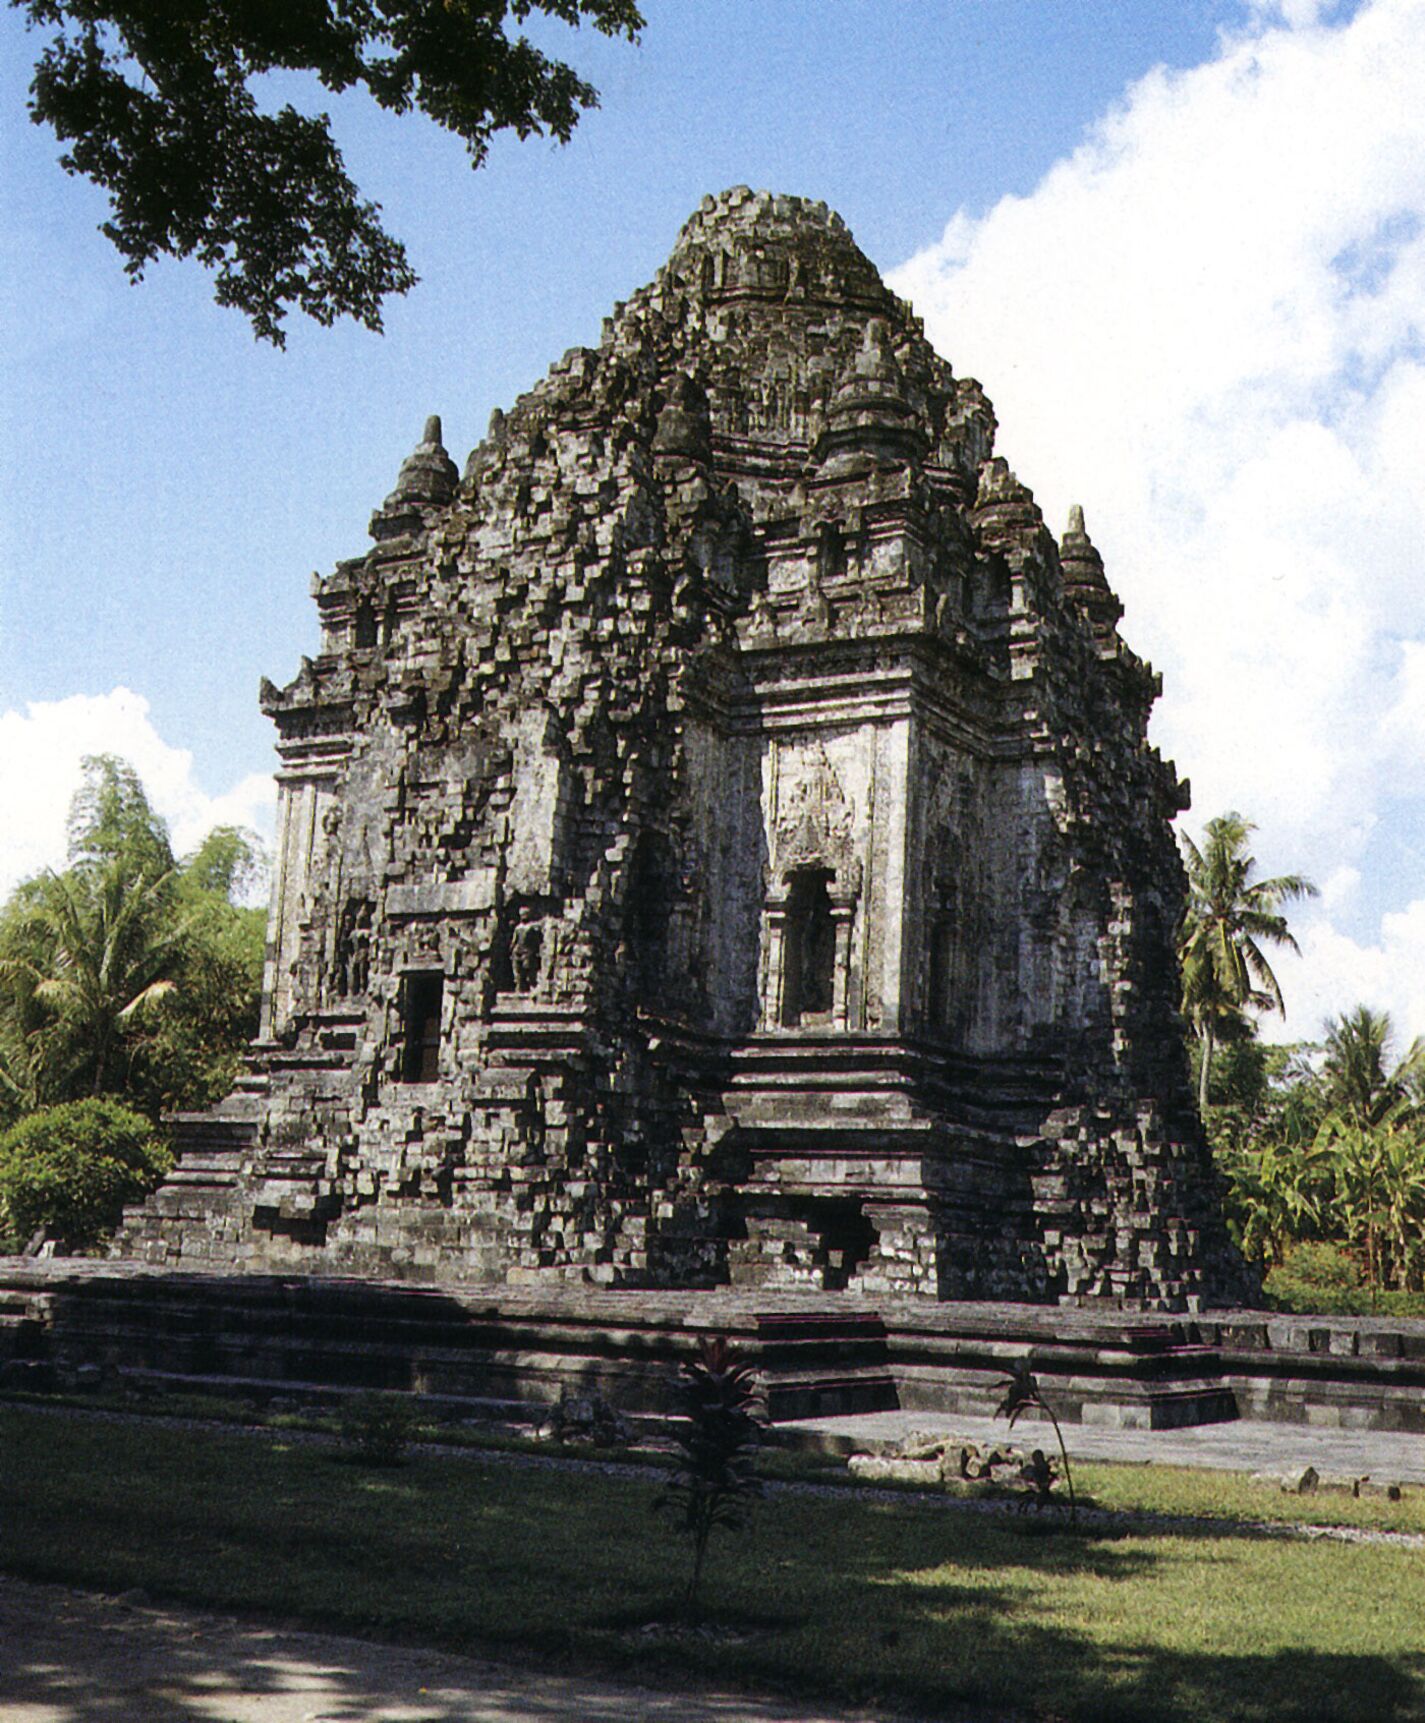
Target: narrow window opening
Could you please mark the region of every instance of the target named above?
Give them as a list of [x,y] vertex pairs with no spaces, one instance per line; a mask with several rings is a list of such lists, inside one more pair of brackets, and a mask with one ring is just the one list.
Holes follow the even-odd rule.
[[363,599],[356,609],[354,624],[354,644],[357,649],[366,650],[374,648],[377,644],[378,630],[374,609],[369,601]]
[[783,1023],[788,1026],[831,1018],[835,959],[835,928],[829,893],[829,869],[799,870],[792,878],[786,915]]
[[847,573],[847,553],[844,538],[840,527],[834,523],[824,523],[819,529],[818,550],[818,572],[821,579],[839,579]]
[[443,976],[436,972],[409,972],[404,978],[402,1014],[404,1039],[402,1052],[401,1081],[411,1083],[428,1083],[438,1080],[443,990]]

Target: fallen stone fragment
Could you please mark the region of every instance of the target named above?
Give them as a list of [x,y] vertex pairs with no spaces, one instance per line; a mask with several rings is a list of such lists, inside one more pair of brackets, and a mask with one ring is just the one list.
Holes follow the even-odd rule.
[[856,1454],[848,1459],[848,1469],[853,1476],[868,1482],[899,1482],[930,1486],[938,1485],[941,1481],[941,1466],[938,1460],[910,1460],[867,1454]]
[[1323,1493],[1345,1494],[1355,1497],[1360,1494],[1363,1477],[1357,1474],[1328,1471],[1323,1471],[1318,1474],[1316,1489]]
[[1401,1500],[1405,1492],[1405,1487],[1401,1482],[1393,1480],[1377,1480],[1368,1476],[1359,1480],[1358,1494],[1362,1496],[1381,1497],[1394,1501]]
[[1319,1475],[1313,1466],[1308,1465],[1281,1471],[1259,1471],[1251,1475],[1251,1482],[1277,1486],[1285,1493],[1306,1494],[1315,1492],[1318,1485]]
[[955,1439],[942,1433],[912,1431],[897,1444],[894,1457],[909,1460],[939,1460]]

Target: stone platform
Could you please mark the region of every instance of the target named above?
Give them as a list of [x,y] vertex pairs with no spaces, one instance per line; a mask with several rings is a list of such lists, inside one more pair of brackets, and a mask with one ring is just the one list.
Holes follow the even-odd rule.
[[[1239,1419],[1229,1422],[1150,1431],[1081,1424],[1065,1425],[1062,1431],[1071,1462],[1165,1465],[1200,1470],[1297,1478],[1309,1466],[1328,1493],[1368,1480],[1375,1488],[1356,1489],[1359,1494],[1385,1493],[1391,1485],[1425,1486],[1425,1445],[1416,1433],[1319,1427],[1305,1424]],[[897,1411],[793,1421],[779,1426],[779,1441],[789,1446],[838,1456],[860,1453],[899,1458],[906,1438],[937,1437],[992,1446],[1006,1443],[1006,1420],[965,1415]],[[1046,1420],[1032,1413],[1017,1422],[1012,1440],[1017,1447],[1048,1446],[1055,1440]]]
[[597,1391],[632,1412],[661,1413],[672,1406],[677,1367],[704,1333],[726,1335],[762,1374],[774,1422],[891,1410],[989,1416],[1009,1368],[1026,1356],[1062,1419],[1083,1425],[1150,1431],[1249,1418],[1334,1428],[1425,1432],[1425,1322],[1281,1316],[1249,1309],[1183,1317],[1031,1305],[859,1299],[844,1294],[723,1291],[621,1291],[571,1286],[414,1285],[340,1278],[173,1273],[136,1264],[80,1260],[0,1259],[0,1381],[64,1381],[86,1365],[127,1384],[166,1389],[325,1399],[368,1388],[416,1392],[474,1412],[531,1409],[570,1390]]

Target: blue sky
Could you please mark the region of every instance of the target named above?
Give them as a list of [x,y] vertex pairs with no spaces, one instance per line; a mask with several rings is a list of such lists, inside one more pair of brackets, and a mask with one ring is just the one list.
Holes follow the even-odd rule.
[[286,354],[258,345],[194,265],[162,264],[132,288],[102,235],[103,198],[56,168],[57,146],[23,112],[33,39],[10,8],[0,11],[1,364],[0,717],[0,885],[57,859],[78,753],[108,746],[132,754],[184,843],[215,817],[263,821],[271,737],[255,706],[258,676],[287,680],[316,639],[308,576],[365,547],[365,523],[432,410],[458,462],[505,405],[656,269],[703,192],[742,182],[826,199],[916,307],[955,368],[980,376],[1002,418],[1001,450],[1040,497],[1053,527],[1080,500],[1128,607],[1124,631],[1169,682],[1154,732],[1199,794],[1189,825],[1233,804],[1257,818],[1263,865],[1312,871],[1327,896],[1301,920],[1306,959],[1285,969],[1294,1034],[1365,997],[1425,1033],[1422,728],[1425,720],[1425,489],[1412,457],[1425,398],[1425,120],[1425,5],[1416,0],[1346,5],[1074,0],[649,0],[641,46],[545,28],[603,95],[567,148],[503,139],[479,173],[436,127],[329,100],[352,172],[408,246],[422,284],[388,310],[386,335],[292,323]]

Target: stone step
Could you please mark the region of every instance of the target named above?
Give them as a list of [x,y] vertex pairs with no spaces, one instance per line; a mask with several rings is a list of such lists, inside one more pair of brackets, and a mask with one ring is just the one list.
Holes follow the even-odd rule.
[[201,1143],[181,1145],[176,1165],[192,1168],[205,1167],[238,1170],[251,1159],[253,1151],[249,1144]]
[[299,1178],[324,1176],[327,1165],[327,1158],[325,1154],[308,1151],[266,1151],[254,1160],[252,1170],[256,1176],[290,1177]]
[[[1045,1397],[1062,1423],[1145,1430],[1179,1428],[1234,1420],[1240,1414],[1232,1390],[1220,1379],[1178,1384],[1139,1384],[1092,1378],[1054,1378],[1052,1382],[1039,1378]],[[992,1416],[1003,1399],[1006,1377],[941,1369],[932,1377],[917,1378],[915,1372],[896,1371],[901,1409]]]
[[809,1417],[837,1416],[898,1409],[900,1403],[894,1378],[886,1365],[830,1369],[809,1369],[769,1368],[763,1372],[764,1388],[769,1418],[774,1423]]
[[184,1158],[172,1171],[164,1183],[169,1186],[199,1186],[216,1189],[236,1185],[242,1173],[241,1164],[229,1164],[206,1159],[195,1161]]
[[256,1207],[270,1207],[280,1205],[284,1212],[295,1214],[313,1212],[333,1197],[331,1189],[323,1190],[316,1181],[278,1180],[265,1180],[251,1183],[242,1193]]
[[351,1048],[341,1048],[293,1051],[283,1048],[266,1055],[267,1074],[284,1073],[290,1075],[310,1074],[321,1075],[349,1070],[351,1062]]
[[947,1152],[954,1141],[935,1121],[912,1119],[857,1119],[838,1114],[787,1116],[771,1110],[735,1120],[738,1129],[737,1146],[756,1154],[783,1152],[800,1155],[833,1154],[847,1147],[863,1152],[875,1152],[881,1144],[887,1153],[900,1152],[922,1155]]
[[886,1371],[888,1358],[887,1335],[883,1321],[874,1313],[817,1316],[798,1313],[769,1312],[755,1316],[755,1359],[765,1373],[816,1372],[830,1366],[840,1374],[851,1368]]
[[842,1147],[885,1145],[885,1151],[923,1154],[947,1151],[954,1140],[932,1119],[873,1117],[859,1118],[840,1113],[806,1110],[791,1114],[771,1109],[737,1116],[738,1145],[754,1153],[774,1151],[785,1145],[785,1152],[800,1154],[834,1153]]
[[911,1105],[916,1093],[914,1086],[898,1072],[883,1073],[854,1069],[840,1070],[832,1069],[794,1069],[779,1071],[772,1069],[736,1072],[721,1093],[724,1107],[729,1110],[757,1096],[765,1096],[770,1099],[809,1096],[843,1097],[848,1104],[858,1100],[866,1104]]
[[172,1141],[180,1148],[191,1148],[234,1149],[253,1145],[256,1135],[255,1126],[249,1122],[224,1119],[187,1119],[178,1115],[172,1121]]

